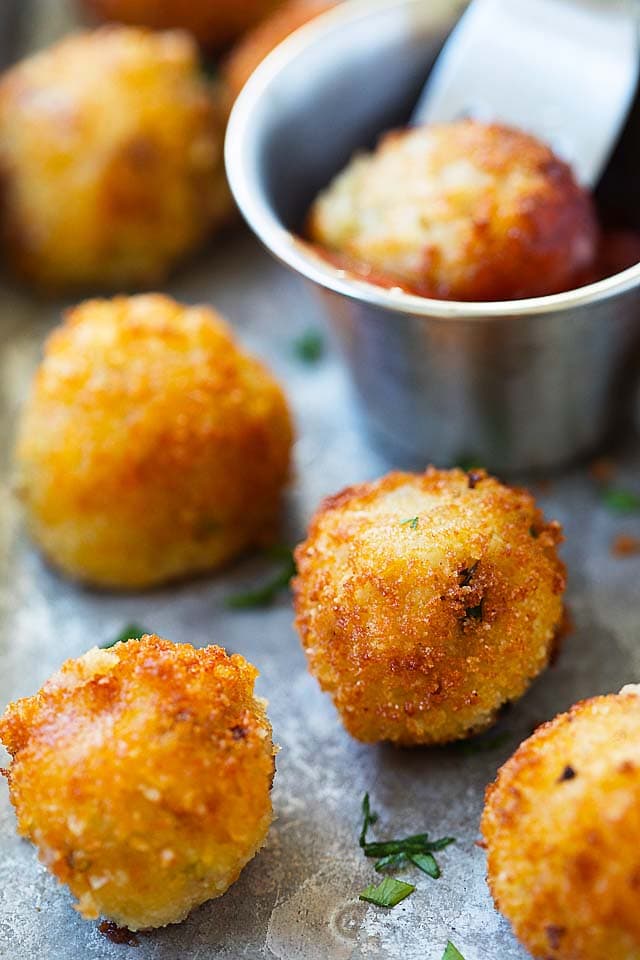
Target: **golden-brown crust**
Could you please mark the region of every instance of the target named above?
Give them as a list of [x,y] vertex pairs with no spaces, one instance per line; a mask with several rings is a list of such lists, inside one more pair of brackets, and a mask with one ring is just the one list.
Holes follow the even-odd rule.
[[255,699],[252,690],[258,672],[239,655],[230,656],[217,645],[198,650],[187,644],[177,645],[152,635],[104,650],[93,649],[79,659],[67,661],[36,695],[10,704],[0,722],[0,738],[13,757],[7,776],[20,834],[34,842],[44,865],[79,898],[78,909],[87,919],[104,915],[133,930],[180,921],[193,906],[223,893],[263,843],[271,820],[270,788],[274,765],[270,726],[262,702]]
[[559,524],[546,522],[530,494],[501,485],[483,471],[441,471],[430,467],[424,474],[392,473],[373,483],[358,484],[324,500],[310,524],[307,540],[296,549],[298,575],[294,582],[296,624],[313,674],[332,696],[348,732],[364,741],[390,740],[402,743],[437,743],[460,738],[491,724],[501,704],[519,697],[548,660],[562,615],[565,570],[556,553],[561,537]]
[[286,400],[279,385],[262,364],[246,354],[236,345],[226,324],[208,307],[185,307],[159,294],[86,302],[68,313],[64,324],[51,334],[20,423],[17,451],[18,480],[32,534],[50,559],[72,576],[106,586],[139,587],[217,567],[250,546],[262,544],[272,536],[278,516],[281,492],[288,476],[292,429]]
[[280,43],[296,30],[317,16],[335,6],[340,0],[289,0],[244,36],[233,48],[223,67],[224,76],[234,100],[250,76],[265,57]]
[[187,33],[161,33],[113,26],[75,34],[12,67],[0,80],[0,166],[3,197],[0,235],[6,258],[18,276],[44,290],[125,288],[158,282],[216,226],[227,219],[232,208],[223,168],[223,142],[227,108],[225,98],[209,87],[200,72],[196,49]]
[[128,24],[144,26],[161,30],[179,28],[189,31],[205,47],[216,48],[224,45],[238,36],[276,8],[281,0],[186,0],[108,0],[77,0],[89,12],[103,20],[119,21]]
[[315,201],[308,220],[308,237],[351,271],[372,282],[400,286],[420,295],[446,299],[489,301],[545,295],[572,287],[594,263],[598,231],[590,194],[578,186],[569,167],[546,146],[525,133],[507,127],[467,120],[392,132],[384,137],[373,154],[357,156]]
[[640,888],[640,697],[631,690],[615,695],[597,697],[577,703],[570,711],[541,726],[500,769],[496,781],[487,788],[482,828],[488,851],[488,880],[496,905],[511,923],[516,934],[533,956],[545,960],[601,960],[605,957],[634,960],[640,957],[640,914],[637,907]]

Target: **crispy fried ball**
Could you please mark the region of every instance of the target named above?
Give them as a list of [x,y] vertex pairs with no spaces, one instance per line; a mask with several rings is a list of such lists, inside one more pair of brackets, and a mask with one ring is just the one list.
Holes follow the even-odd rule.
[[202,45],[211,48],[219,47],[234,39],[276,8],[282,0],[78,0],[86,9],[103,20],[110,20],[150,27],[156,29],[182,28],[191,32]]
[[379,274],[419,294],[436,298],[483,301],[538,296],[570,288],[576,277],[594,261],[597,239],[595,214],[589,194],[578,186],[569,167],[557,158],[548,147],[524,133],[504,127],[466,120],[448,124],[418,127],[386,135],[373,153],[358,155],[315,201],[309,219],[309,237],[356,272]]
[[14,759],[6,773],[20,833],[36,845],[41,861],[78,899],[77,909],[87,920],[105,916],[132,930],[180,922],[195,906],[224,893],[263,844],[272,818],[270,791],[274,770],[274,750],[264,702],[252,694],[257,670],[240,655],[230,656],[217,645],[198,650],[149,635],[105,650],[94,648],[78,659],[66,661],[36,695],[10,704],[0,721],[0,738]]
[[339,0],[290,0],[243,37],[233,49],[224,66],[225,79],[234,98],[237,96],[249,77],[265,57],[280,43],[296,30],[317,16],[335,6]]
[[481,828],[488,848],[488,881],[497,907],[510,921],[517,936],[534,957],[544,960],[639,960],[640,951],[640,687],[627,687],[618,695],[600,696],[580,703],[539,728],[502,767],[495,782],[488,789]]
[[311,523],[307,540],[295,552],[299,574],[294,582],[297,625],[312,673],[331,695],[349,733],[365,742],[387,740],[407,744],[443,743],[467,736],[491,725],[500,706],[519,697],[547,663],[562,619],[565,572],[556,552],[561,536],[559,524],[546,522],[529,493],[504,486],[481,470],[469,472],[428,469],[425,474],[392,473],[377,481],[352,487],[324,501]]
[[220,566],[249,546],[264,544],[274,532],[282,489],[287,479],[293,430],[282,389],[264,366],[237,347],[226,325],[210,307],[185,307],[159,294],[88,301],[68,313],[66,320],[49,338],[22,417],[17,444],[18,482],[32,535],[50,560],[70,575],[103,586],[137,588]]
[[223,140],[227,108],[218,103],[200,72],[193,40],[179,32],[160,34],[136,29],[112,27],[74,35],[10,69],[0,81],[0,172],[3,196],[0,233],[6,259],[21,278],[46,290],[132,287],[158,282],[221,221],[227,217],[232,206],[223,169]]

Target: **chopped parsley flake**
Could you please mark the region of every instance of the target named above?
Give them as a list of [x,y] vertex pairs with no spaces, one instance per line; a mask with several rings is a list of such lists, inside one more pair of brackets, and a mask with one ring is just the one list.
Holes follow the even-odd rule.
[[466,608],[465,612],[465,616],[464,620],[472,619],[481,622],[483,619],[483,612],[484,598],[482,598],[479,603],[479,604],[473,607]]
[[415,853],[429,853],[441,850],[455,842],[454,838],[446,837],[433,841],[429,841],[429,835],[425,833],[411,836],[405,838],[379,842],[364,842],[363,849],[365,856],[378,858],[398,854],[408,855]]
[[444,837],[431,841],[427,833],[416,834],[403,838],[384,841],[367,841],[367,829],[378,820],[378,815],[371,810],[369,794],[365,793],[362,803],[363,822],[359,838],[360,845],[366,857],[376,858],[374,869],[379,873],[402,868],[412,864],[434,879],[438,879],[441,874],[433,853],[444,849],[451,844],[457,842],[451,837]]
[[381,873],[387,870],[398,869],[406,865],[407,861],[407,858],[404,853],[396,853],[383,857],[376,862],[374,866],[375,871]]
[[571,765],[566,765],[561,775],[558,780],[558,782],[563,782],[574,779],[577,775],[575,770]]
[[296,339],[293,343],[293,350],[298,359],[307,364],[315,364],[322,358],[324,351],[324,341],[322,336],[317,330],[308,330]]
[[382,907],[393,908],[412,893],[415,889],[414,885],[396,879],[391,877],[386,877],[376,886],[372,884],[366,887],[359,895],[359,899]]
[[435,859],[431,853],[413,853],[408,855],[408,859],[423,872],[434,879],[438,879],[441,875],[440,869]]
[[448,941],[443,955],[442,960],[464,960],[464,958],[457,948],[449,941]]
[[364,847],[366,843],[366,836],[369,826],[377,822],[378,818],[378,814],[372,811],[371,812],[369,794],[367,791],[364,795],[362,802],[362,808],[363,822],[359,840],[359,846]]
[[102,645],[101,649],[108,649],[113,647],[120,642],[126,642],[133,639],[138,640],[143,636],[149,632],[138,624],[134,623],[130,623],[124,628],[116,638],[109,642]]
[[227,606],[234,609],[248,609],[264,607],[269,605],[281,591],[287,588],[292,578],[296,573],[295,561],[291,549],[279,546],[272,549],[270,553],[273,558],[281,561],[283,568],[263,584],[253,589],[235,594],[227,599]]
[[462,569],[460,572],[460,576],[463,578],[460,585],[463,586],[469,586],[479,564],[479,561],[475,561],[470,567]]
[[401,521],[400,525],[403,526],[407,525],[413,530],[417,530],[419,522],[419,516],[414,516],[416,517],[405,519],[407,520]]
[[603,491],[602,498],[604,503],[610,510],[621,513],[627,513],[640,510],[640,495],[632,491],[621,489],[608,488]]

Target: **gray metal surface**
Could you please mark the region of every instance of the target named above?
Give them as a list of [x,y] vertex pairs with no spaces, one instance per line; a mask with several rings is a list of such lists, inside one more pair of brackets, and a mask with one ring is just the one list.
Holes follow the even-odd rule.
[[[286,595],[270,611],[227,611],[224,597],[256,580],[265,567],[258,561],[246,561],[224,575],[138,595],[95,593],[70,584],[45,567],[21,532],[17,507],[10,494],[9,451],[16,413],[39,355],[42,339],[59,317],[59,306],[40,302],[5,285],[0,287],[0,410],[2,486],[0,490],[0,702],[32,693],[64,659],[113,638],[132,619],[174,640],[202,645],[213,640],[245,655],[260,667],[259,692],[268,698],[276,738],[281,746],[274,792],[276,819],[266,847],[223,898],[203,906],[181,925],[138,936],[138,947],[113,945],[73,911],[71,896],[39,865],[33,848],[17,837],[4,783],[0,783],[0,959],[7,960],[375,960],[440,960],[446,940],[451,937],[467,960],[525,960],[525,955],[491,905],[484,879],[484,854],[475,844],[484,787],[508,752],[538,723],[581,697],[615,688],[640,677],[639,614],[640,558],[615,559],[608,550],[613,535],[622,531],[640,536],[640,517],[622,518],[607,513],[584,470],[557,477],[542,499],[548,513],[565,523],[570,574],[569,599],[576,625],[558,662],[500,722],[512,739],[497,750],[466,756],[458,748],[406,750],[358,745],[342,730],[331,705],[306,671]],[[369,449],[355,416],[344,369],[332,349],[317,367],[305,367],[291,354],[291,339],[319,321],[316,310],[301,282],[274,263],[240,227],[208,251],[170,286],[170,292],[183,300],[212,302],[230,317],[242,342],[265,358],[286,383],[297,420],[296,475],[288,501],[285,538],[298,539],[320,497],[346,484],[379,474],[387,467]],[[390,913],[357,901],[357,893],[376,876],[357,846],[361,796],[367,788],[380,815],[380,837],[425,829],[458,837],[458,843],[441,854],[442,879],[404,874],[418,885],[416,893]],[[638,489],[640,458],[633,436],[617,482]]]
[[[466,303],[423,298],[363,282],[332,264],[297,237],[311,201],[356,151],[374,143],[382,132],[406,124],[428,69],[460,10],[460,0],[357,0],[341,5],[282,44],[256,71],[237,101],[230,120],[226,144],[228,173],[234,194],[247,221],[273,254],[311,281],[323,297],[330,318],[340,339],[372,438],[398,461],[413,465],[429,457],[447,465],[471,454],[492,469],[515,470],[558,466],[592,450],[618,419],[626,386],[637,378],[640,361],[640,265],[578,290],[516,302]],[[623,181],[629,185],[625,203],[631,224],[640,227],[640,210],[633,210],[635,159]],[[634,112],[631,125],[640,124],[640,113]]]
[[473,0],[443,49],[413,115],[413,123],[441,123],[471,115],[485,121],[494,120],[528,131],[548,143],[572,166],[580,183],[595,187],[619,137],[634,95],[638,76],[638,8],[633,0],[534,0]]

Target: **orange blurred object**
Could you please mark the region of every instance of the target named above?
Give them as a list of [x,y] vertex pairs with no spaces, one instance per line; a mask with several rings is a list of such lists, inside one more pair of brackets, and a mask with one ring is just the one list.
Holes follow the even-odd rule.
[[78,0],[81,7],[103,20],[117,21],[125,24],[145,26],[160,30],[176,28],[182,28],[193,34],[200,44],[208,48],[217,48],[229,43],[279,6],[282,0],[201,0],[131,0]]

